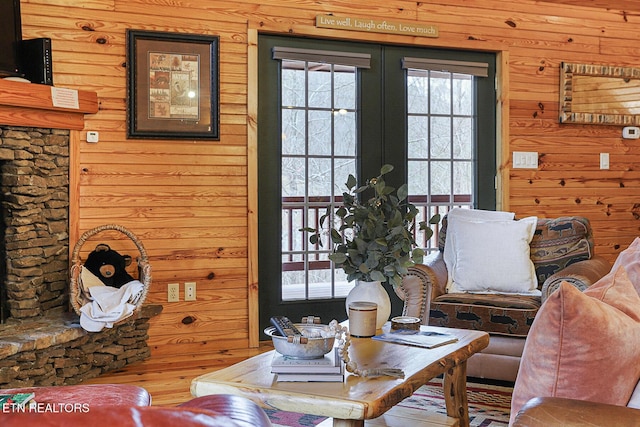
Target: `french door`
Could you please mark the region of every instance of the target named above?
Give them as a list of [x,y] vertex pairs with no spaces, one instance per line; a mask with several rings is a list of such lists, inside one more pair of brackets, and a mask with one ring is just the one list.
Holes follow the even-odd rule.
[[[424,219],[458,205],[491,209],[495,207],[495,57],[490,54],[437,50],[264,35],[259,37],[258,187],[259,289],[261,327],[268,326],[270,316],[285,315],[297,322],[303,315],[318,315],[325,321],[346,319],[344,299],[354,283],[348,283],[342,271],[334,269],[327,257],[332,248],[312,245],[301,228],[308,226],[316,227],[318,218],[330,206],[340,206],[347,176],[351,173],[361,181],[378,175],[381,166],[386,163],[394,165],[394,171],[385,178],[395,188],[408,181],[411,201],[420,208]],[[435,239],[428,241],[417,234],[417,241],[428,250],[436,248]],[[389,288],[394,315],[400,313],[401,303]]]

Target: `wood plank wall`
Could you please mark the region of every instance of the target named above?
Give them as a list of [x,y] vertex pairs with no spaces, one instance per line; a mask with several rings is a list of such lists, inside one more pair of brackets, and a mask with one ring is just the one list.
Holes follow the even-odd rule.
[[[256,344],[257,335],[249,337],[249,295],[255,295],[255,287],[249,285],[249,265],[255,265],[248,224],[252,221],[249,202],[256,191],[249,177],[255,176],[255,133],[247,116],[255,99],[248,91],[255,66],[254,49],[250,42],[259,31],[276,33],[501,52],[505,69],[500,81],[503,134],[501,164],[504,207],[515,211],[519,216],[536,215],[544,217],[583,214],[593,221],[597,251],[612,260],[640,233],[640,141],[622,139],[620,127],[558,124],[559,68],[561,61],[640,66],[639,12],[558,4],[534,1],[470,0],[409,1],[399,0],[232,0],[188,0],[172,2],[160,0],[22,0],[24,38],[52,37],[55,85],[98,92],[100,111],[87,117],[85,131],[77,132],[73,182],[77,182],[72,207],[72,243],[79,233],[105,223],[118,223],[130,229],[144,242],[153,268],[153,282],[148,301],[166,303],[167,283],[181,283],[181,302],[164,304],[164,313],[155,319],[149,335],[154,354],[213,352]],[[125,32],[126,28],[220,35],[220,83],[221,141],[126,140]],[[425,23],[439,26],[439,38],[429,38],[318,29],[314,25],[317,13]],[[511,151],[539,151],[539,170],[512,170]],[[183,302],[183,282],[197,281],[197,302]],[[118,249],[135,254],[135,248],[114,236],[104,237]],[[599,171],[599,152],[610,152],[611,170]],[[100,143],[86,144],[86,129],[100,132]]]

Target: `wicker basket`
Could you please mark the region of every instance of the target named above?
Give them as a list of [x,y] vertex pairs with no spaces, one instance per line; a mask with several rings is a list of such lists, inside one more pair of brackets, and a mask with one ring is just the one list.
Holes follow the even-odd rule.
[[80,259],[79,254],[84,243],[90,238],[99,233],[110,230],[115,230],[124,234],[133,241],[141,255],[137,258],[138,270],[138,279],[144,286],[142,295],[138,296],[135,302],[136,306],[134,314],[139,311],[147,295],[151,282],[151,267],[149,263],[147,254],[141,241],[129,230],[122,226],[113,224],[106,224],[87,231],[82,235],[76,244],[72,253],[72,260],[70,271],[71,276],[70,285],[70,297],[71,303],[76,313],[80,315],[80,309],[86,300],[83,293],[80,274],[83,263]]

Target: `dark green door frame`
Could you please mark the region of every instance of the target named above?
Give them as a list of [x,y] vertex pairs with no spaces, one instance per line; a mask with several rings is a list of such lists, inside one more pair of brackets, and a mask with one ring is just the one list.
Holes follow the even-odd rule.
[[[321,315],[326,323],[332,319],[342,320],[346,318],[344,299],[282,302],[280,297],[281,279],[281,208],[280,201],[281,193],[280,154],[281,150],[280,107],[280,63],[271,58],[272,47],[276,46],[369,53],[371,57],[371,68],[358,71],[360,119],[358,125],[359,141],[357,170],[360,180],[376,176],[382,164],[391,163],[396,168],[387,178],[388,183],[396,188],[407,180],[407,146],[406,102],[405,98],[406,74],[400,65],[402,57],[407,56],[489,62],[489,77],[479,81],[476,91],[477,121],[477,145],[475,176],[476,208],[495,209],[496,203],[495,179],[496,171],[496,154],[495,55],[488,53],[464,52],[327,40],[321,40],[284,36],[260,35],[258,43],[258,69],[259,73],[258,96],[258,262],[260,321],[261,330],[267,326],[271,315],[286,315],[295,321],[305,315]],[[401,314],[402,303],[389,288],[392,304],[392,315]]]

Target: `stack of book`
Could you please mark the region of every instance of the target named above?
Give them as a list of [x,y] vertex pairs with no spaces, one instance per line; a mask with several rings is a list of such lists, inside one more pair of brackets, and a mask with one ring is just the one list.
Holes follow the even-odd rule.
[[35,393],[31,392],[29,393],[22,393],[4,394],[0,394],[0,412],[6,409],[9,410],[14,407],[18,407],[25,408],[23,407],[35,397]]
[[277,375],[276,380],[279,382],[342,382],[344,379],[344,365],[337,348],[323,356],[323,358],[309,359],[299,359],[285,356],[275,351],[271,367],[271,372]]

